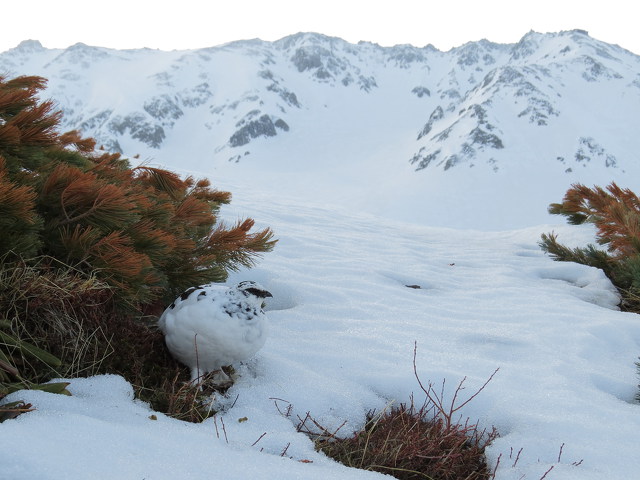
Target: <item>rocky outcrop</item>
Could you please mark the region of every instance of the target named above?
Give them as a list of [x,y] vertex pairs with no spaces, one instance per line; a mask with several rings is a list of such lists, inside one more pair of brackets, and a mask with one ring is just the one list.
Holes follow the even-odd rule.
[[276,117],[275,122],[270,115],[264,114],[260,115],[257,119],[252,119],[261,113],[256,111],[251,113],[235,126],[240,128],[233,134],[229,140],[230,147],[238,147],[246,145],[253,139],[261,137],[271,137],[276,136],[278,130],[289,131],[289,127],[284,120]]

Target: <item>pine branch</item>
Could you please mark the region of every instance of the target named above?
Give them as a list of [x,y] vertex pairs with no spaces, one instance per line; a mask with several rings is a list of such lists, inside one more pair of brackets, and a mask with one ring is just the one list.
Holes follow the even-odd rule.
[[15,249],[60,258],[85,273],[95,274],[108,283],[120,300],[135,304],[152,300],[161,286],[171,291],[201,283],[224,280],[228,271],[253,265],[258,254],[272,250],[276,241],[270,228],[253,232],[254,221],[249,218],[230,227],[218,222],[216,215],[221,205],[231,202],[231,193],[214,189],[208,179],[182,178],[174,172],[146,166],[131,167],[128,161],[117,154],[102,153],[96,156],[94,139],[83,139],[78,131],[58,133],[61,114],[55,111],[53,102],[40,102],[36,95],[47,83],[41,77],[19,77],[9,81],[0,75],[0,226],[8,229],[0,238],[0,253]]
[[131,170],[137,180],[149,185],[161,192],[168,194],[172,199],[176,200],[183,196],[186,189],[186,182],[181,179],[176,173],[162,169],[143,166],[139,166]]
[[95,147],[96,141],[91,138],[82,138],[80,134],[77,130],[73,130],[65,133],[59,136],[58,140],[59,144],[63,147],[68,147],[73,146],[79,151],[83,153],[89,153],[93,152]]
[[557,261],[578,263],[596,267],[607,271],[611,271],[611,264],[614,259],[606,252],[597,248],[592,245],[588,245],[584,248],[570,248],[558,243],[556,234],[552,233],[550,234],[542,234],[539,244],[543,251],[549,254],[553,259]]

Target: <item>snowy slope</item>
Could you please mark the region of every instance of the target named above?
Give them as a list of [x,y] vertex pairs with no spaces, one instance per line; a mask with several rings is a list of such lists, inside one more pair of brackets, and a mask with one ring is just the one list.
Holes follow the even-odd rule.
[[[66,128],[79,127],[105,145],[181,171],[210,176],[214,185],[234,193],[233,203],[221,212],[227,221],[249,216],[274,229],[280,243],[255,269],[235,274],[228,280],[257,279],[275,295],[268,305],[272,333],[263,350],[239,370],[241,378],[225,398],[216,399],[224,412],[200,425],[185,424],[157,414],[131,398],[131,388],[117,376],[72,381],[73,398],[22,391],[7,398],[32,402],[37,410],[0,425],[0,478],[54,480],[63,472],[68,479],[273,478],[385,478],[378,474],[347,469],[314,452],[309,439],[296,431],[297,416],[309,412],[329,429],[347,421],[344,434],[362,426],[367,411],[421,395],[412,370],[413,345],[417,342],[417,367],[423,381],[446,382],[448,394],[465,375],[468,393],[474,392],[499,367],[493,381],[461,413],[502,434],[486,452],[492,466],[500,460],[497,480],[539,479],[552,467],[547,480],[631,479],[640,471],[636,442],[640,423],[635,362],[640,354],[640,325],[636,315],[616,310],[617,293],[599,269],[550,261],[536,246],[542,232],[557,231],[561,242],[579,246],[593,240],[593,231],[546,216],[546,205],[559,199],[574,180],[603,185],[612,180],[640,191],[635,117],[640,101],[639,57],[576,31],[543,35],[529,32],[516,46],[481,41],[442,53],[431,47],[356,45],[315,34],[300,34],[271,43],[254,40],[194,51],[116,51],[78,44],[65,50],[48,50],[31,41],[0,55],[0,71],[48,76],[50,94],[66,112]],[[291,418],[280,415],[291,404]]]
[[107,148],[176,169],[205,171],[221,181],[276,182],[286,184],[293,200],[320,200],[364,211],[439,226],[495,229],[524,226],[547,221],[546,206],[560,199],[572,182],[606,184],[613,180],[635,189],[640,187],[640,140],[635,131],[635,116],[640,107],[640,58],[621,48],[598,41],[580,30],[548,34],[528,33],[515,45],[501,45],[482,40],[443,53],[430,46],[419,48],[406,45],[386,48],[370,43],[350,44],[340,39],[305,32],[273,42],[250,40],[199,50],[165,52],[150,50],[118,51],[78,44],[63,50],[50,50],[31,40],[0,54],[0,70],[13,74],[39,74],[51,80],[46,94],[54,98],[65,113],[65,129],[78,128]]
[[[66,479],[99,479],[242,478],[271,479],[330,478],[350,480],[383,477],[344,468],[314,452],[310,441],[294,427],[307,411],[328,428],[337,428],[345,419],[344,435],[362,426],[367,410],[384,408],[390,401],[406,402],[414,392],[418,404],[422,398],[412,370],[413,346],[417,342],[417,366],[422,381],[439,385],[446,378],[446,397],[465,375],[467,379],[463,400],[483,384],[497,367],[498,373],[481,394],[460,412],[485,427],[496,426],[501,435],[487,451],[492,467],[502,454],[497,480],[539,479],[552,466],[551,480],[631,479],[640,467],[637,451],[640,406],[633,401],[638,381],[633,363],[640,352],[640,326],[637,315],[616,311],[617,295],[601,271],[582,265],[553,262],[536,247],[540,233],[554,228],[565,242],[576,245],[591,239],[592,231],[578,227],[542,226],[502,233],[448,230],[399,223],[310,204],[293,205],[279,198],[275,190],[237,190],[235,203],[223,213],[230,220],[250,214],[276,230],[281,242],[254,270],[234,274],[229,283],[248,278],[262,282],[274,295],[267,307],[272,332],[262,352],[240,369],[241,379],[218,404],[226,409],[214,419],[195,426],[157,415],[158,420],[148,419],[154,412],[131,398],[131,388],[118,377],[97,377],[71,383],[72,398],[30,391],[13,394],[7,400],[26,399],[38,410],[0,425],[0,465],[11,480],[53,480],[63,471]],[[280,415],[291,405],[290,418]]]

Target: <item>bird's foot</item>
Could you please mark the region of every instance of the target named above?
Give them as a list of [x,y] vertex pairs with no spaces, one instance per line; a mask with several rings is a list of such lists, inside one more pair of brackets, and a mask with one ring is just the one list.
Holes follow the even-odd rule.
[[212,372],[211,381],[211,386],[216,390],[225,390],[231,387],[235,382],[235,371],[232,366],[224,366],[219,370]]

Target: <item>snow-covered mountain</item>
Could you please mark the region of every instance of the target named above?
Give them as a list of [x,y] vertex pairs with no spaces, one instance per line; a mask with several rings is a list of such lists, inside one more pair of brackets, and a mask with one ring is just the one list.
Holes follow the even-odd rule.
[[581,29],[550,34],[528,33],[516,44],[497,44],[484,40],[442,52],[431,46],[421,48],[405,45],[385,48],[365,41],[355,45],[342,40],[312,33],[299,33],[271,43],[259,40],[239,41],[212,48],[184,51],[114,50],[77,44],[63,50],[46,48],[31,39],[0,55],[0,71],[10,76],[21,74],[40,75],[50,79],[46,95],[55,99],[64,113],[64,129],[79,129],[107,149],[174,168],[211,174],[223,183],[285,181],[292,196],[321,198],[377,213],[439,225],[498,228],[522,226],[546,219],[546,205],[559,199],[572,182],[605,184],[613,180],[632,188],[640,188],[640,138],[637,134],[637,115],[640,110],[640,58],[622,48],[595,40]]
[[[574,248],[593,241],[593,226],[571,226],[545,213],[548,204],[559,200],[572,182],[605,184],[613,180],[640,191],[640,137],[637,126],[640,103],[640,57],[577,31],[548,34],[529,33],[514,46],[479,41],[443,53],[432,47],[357,45],[316,34],[298,34],[272,43],[255,40],[191,51],[111,50],[78,44],[63,50],[46,49],[33,40],[0,54],[0,75],[41,75],[51,80],[44,96],[54,98],[64,111],[65,129],[79,128],[109,150],[121,151],[133,161],[150,162],[210,176],[217,187],[230,189],[235,199],[219,213],[226,223],[249,215],[276,232],[279,245],[254,268],[231,273],[228,285],[253,278],[273,293],[266,306],[272,329],[264,349],[237,370],[239,378],[228,395],[215,398],[216,416],[196,425],[169,418],[134,398],[132,385],[114,375],[70,379],[71,397],[34,390],[15,392],[4,400],[31,403],[36,410],[1,424],[0,453],[1,477],[22,480],[58,478],[61,464],[68,479],[156,478],[256,478],[352,480],[390,478],[379,473],[344,467],[318,452],[296,425],[306,414],[345,436],[362,427],[366,415],[415,398],[416,406],[424,399],[415,376],[438,387],[445,404],[459,402],[459,419],[496,427],[501,436],[487,448],[487,460],[499,480],[554,478],[558,480],[632,479],[640,469],[636,363],[640,345],[640,326],[635,313],[617,311],[618,294],[600,269],[551,260],[536,245],[541,233],[555,229],[562,243]],[[455,230],[434,226],[512,229],[501,233]],[[539,225],[551,220],[563,225]]]

